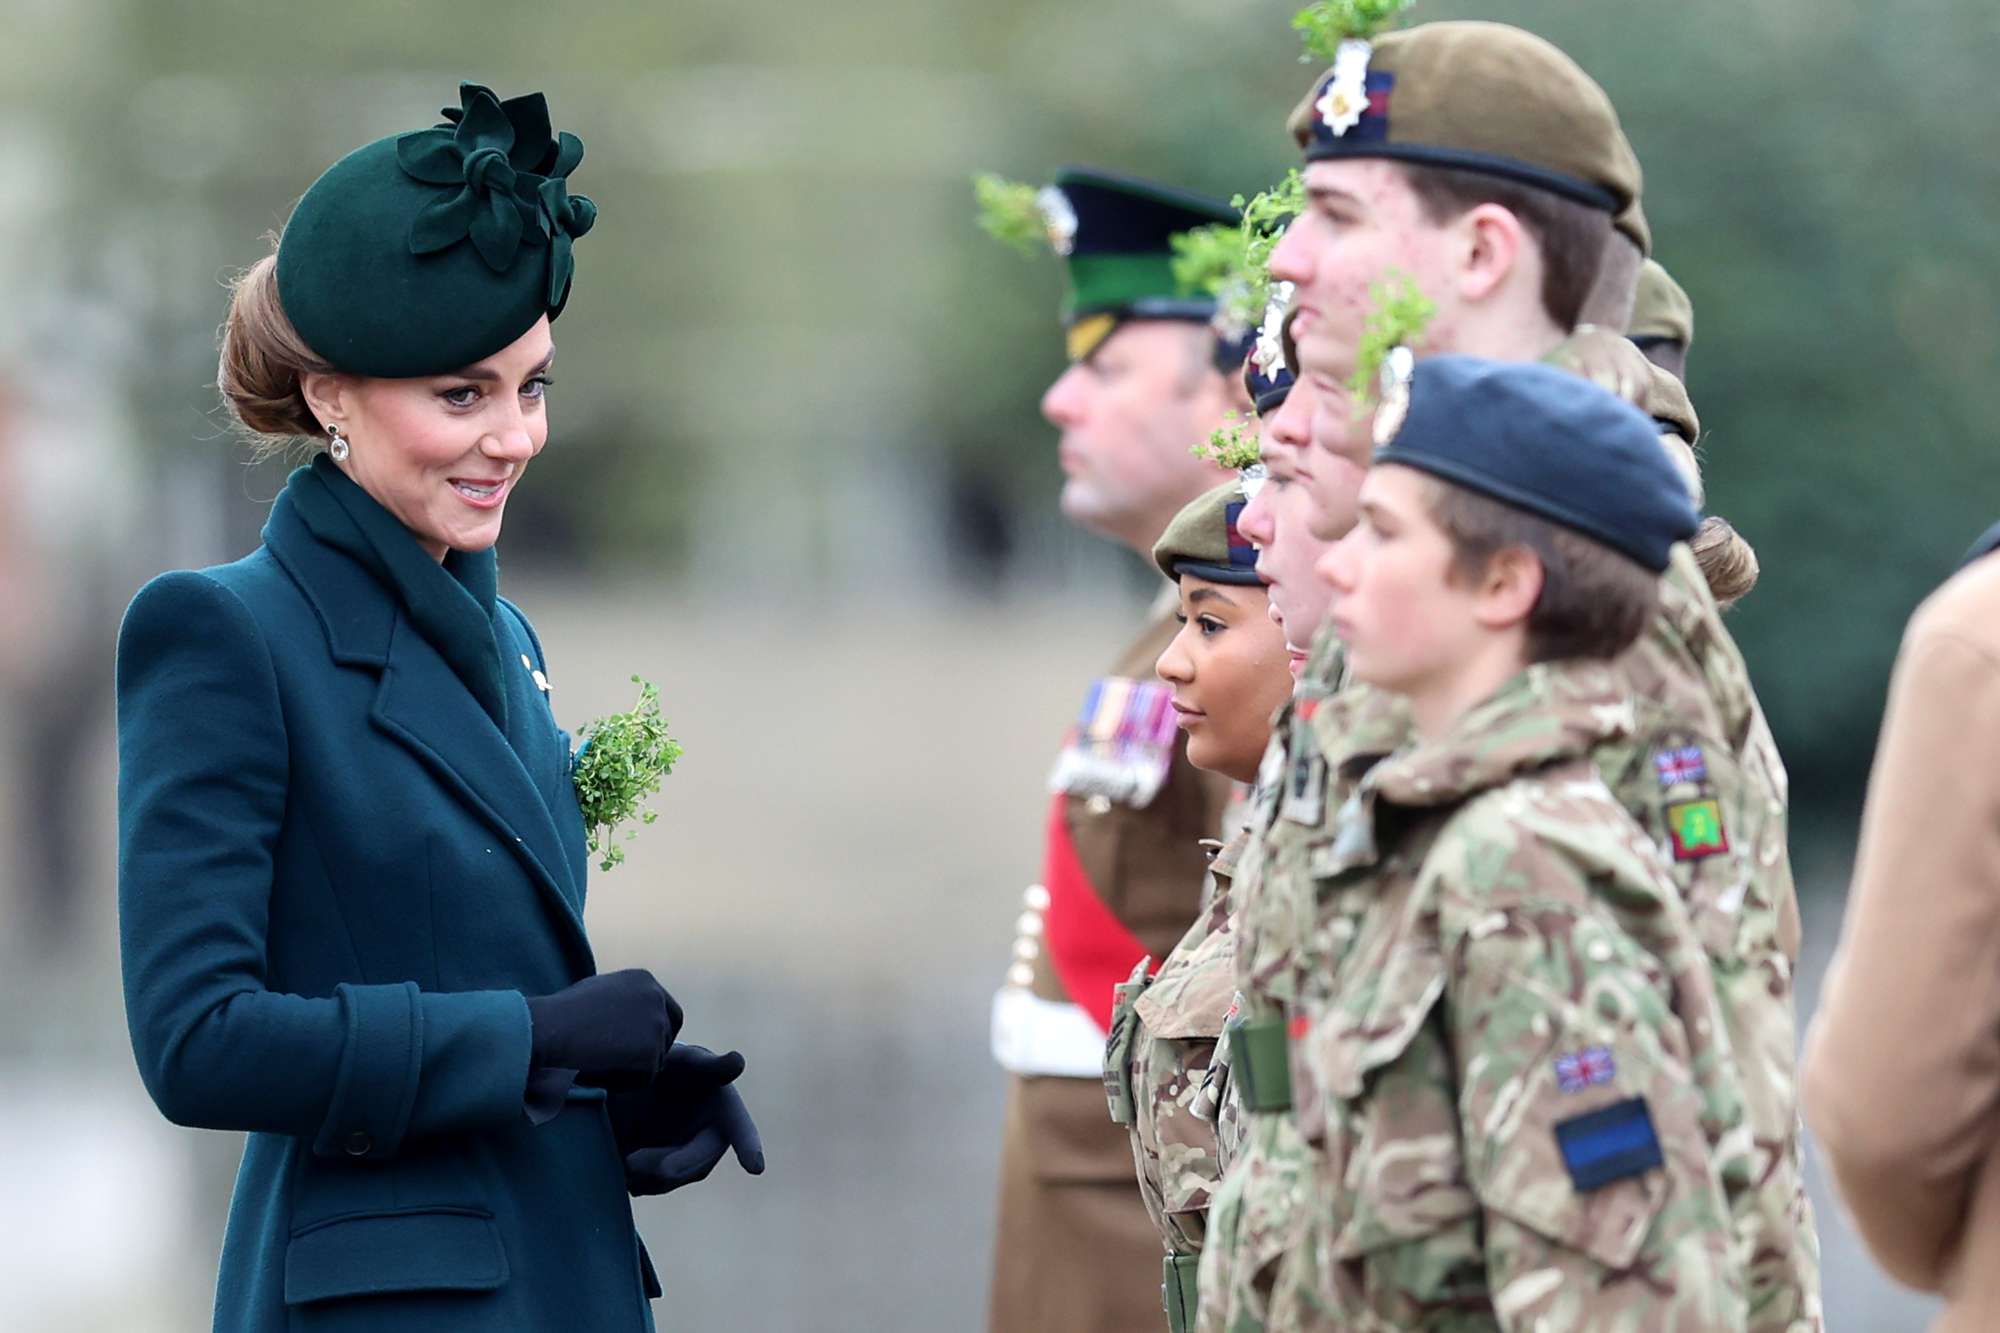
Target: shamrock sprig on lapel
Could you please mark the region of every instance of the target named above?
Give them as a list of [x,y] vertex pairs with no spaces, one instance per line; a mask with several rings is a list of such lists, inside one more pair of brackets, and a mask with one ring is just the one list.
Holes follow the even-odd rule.
[[589,850],[600,858],[598,868],[606,872],[625,861],[623,842],[631,840],[637,830],[628,830],[622,840],[613,839],[618,826],[636,817],[641,825],[651,825],[658,813],[642,804],[657,792],[684,750],[668,733],[656,686],[635,675],[630,679],[642,688],[635,708],[588,723],[571,764],[572,781],[585,822]]

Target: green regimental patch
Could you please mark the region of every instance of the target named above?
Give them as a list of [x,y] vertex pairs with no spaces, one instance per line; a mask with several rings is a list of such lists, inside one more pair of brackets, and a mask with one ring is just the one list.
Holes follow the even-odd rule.
[[1667,805],[1665,814],[1673,846],[1674,859],[1678,862],[1692,861],[1727,852],[1729,847],[1718,801],[1710,798]]

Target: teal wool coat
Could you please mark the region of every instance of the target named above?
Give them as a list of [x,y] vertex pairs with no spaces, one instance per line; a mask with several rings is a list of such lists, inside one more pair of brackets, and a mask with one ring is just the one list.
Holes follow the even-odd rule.
[[568,774],[569,745],[530,669],[547,669],[529,622],[502,600],[497,615],[509,736],[502,732],[380,579],[307,527],[287,491],[273,508],[259,551],[229,566],[163,575],[141,590],[122,625],[118,661],[121,943],[129,1025],[142,1079],[164,1113],[179,1125],[249,1131],[221,1257],[214,1324],[218,1330],[648,1330],[657,1283],[637,1236],[601,1091],[577,1088],[555,1118],[534,1126],[523,1111],[531,1032],[524,995],[555,992],[595,970],[584,928],[585,832]]

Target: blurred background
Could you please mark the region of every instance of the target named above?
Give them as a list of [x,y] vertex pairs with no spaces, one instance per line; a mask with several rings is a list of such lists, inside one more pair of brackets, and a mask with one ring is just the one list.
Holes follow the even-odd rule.
[[[1060,523],[1052,435],[1034,404],[1061,364],[1058,270],[993,245],[973,225],[968,176],[982,168],[1037,181],[1071,160],[1135,171],[1224,195],[1269,185],[1295,160],[1281,121],[1314,72],[1298,63],[1288,0],[994,0],[976,7],[910,0],[664,6],[652,3],[307,6],[245,0],[0,0],[0,886],[0,1284],[13,1330],[203,1329],[238,1139],[169,1128],[143,1097],[125,1040],[116,971],[111,661],[118,613],[147,576],[248,551],[284,468],[252,465],[215,406],[214,341],[230,273],[251,263],[320,168],[369,138],[430,123],[464,76],[512,93],[538,87],[589,150],[575,183],[602,207],[559,338],[553,441],[513,505],[503,548],[509,588],[542,629],[566,725],[627,705],[633,671],[659,681],[688,754],[628,864],[594,883],[590,919],[603,965],[652,965],[688,1007],[690,1039],[745,1049],[772,1170],[755,1182],[734,1171],[639,1211],[668,1288],[662,1329],[973,1330],[982,1324],[1002,1081],[986,1054],[986,1002],[1003,975],[1021,886],[1037,872],[1045,771],[1081,688],[1129,633],[1149,588],[1139,562]],[[1937,0],[1895,21],[1859,0],[1422,1],[1417,16],[1514,20],[1557,41],[1608,87],[1642,158],[1659,254],[1697,303],[1690,384],[1704,421],[1710,498],[1761,550],[1764,581],[1732,617],[1789,763],[1808,938],[1803,1013],[1836,934],[1858,804],[1901,623],[2000,509],[2000,375],[2000,160],[1986,143],[2000,11],[1984,0]],[[1840,1333],[1917,1330],[1929,1307],[1879,1278],[1821,1189],[1829,1325]]]

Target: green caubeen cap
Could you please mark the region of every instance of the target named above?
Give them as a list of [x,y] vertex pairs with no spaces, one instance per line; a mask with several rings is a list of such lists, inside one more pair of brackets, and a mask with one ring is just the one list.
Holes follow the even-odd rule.
[[1509,25],[1476,21],[1445,21],[1339,42],[1331,68],[1316,79],[1287,122],[1308,161],[1370,157],[1484,173],[1548,191],[1612,214],[1616,228],[1647,253],[1651,235],[1640,204],[1642,172],[1608,95],[1568,56],[1544,39]]
[[1037,197],[1053,247],[1066,259],[1070,287],[1063,312],[1072,360],[1088,356],[1124,319],[1159,318],[1206,322],[1214,316],[1217,304],[1209,294],[1184,292],[1173,271],[1173,237],[1209,224],[1236,224],[1239,213],[1224,202],[1151,182],[1081,167],[1068,167]]
[[1648,259],[1641,269],[1633,311],[1628,327],[1628,337],[1642,348],[1661,343],[1674,343],[1685,349],[1692,346],[1694,323],[1691,299],[1664,267],[1654,260]]
[[567,303],[573,274],[572,241],[590,231],[597,212],[591,200],[567,191],[567,179],[583,157],[583,145],[575,135],[553,131],[542,93],[501,101],[483,85],[460,87],[461,106],[444,110],[445,124],[377,140],[341,158],[308,189],[283,231],[276,258],[279,299],[292,325],[316,354],[340,370],[360,375],[405,378],[447,373],[473,364],[512,344],[545,314],[554,319]]
[[1213,582],[1249,586],[1264,583],[1256,572],[1257,548],[1238,533],[1237,522],[1248,501],[1242,479],[1233,479],[1189,503],[1173,519],[1153,549],[1153,559],[1167,577],[1176,580],[1186,574]]

